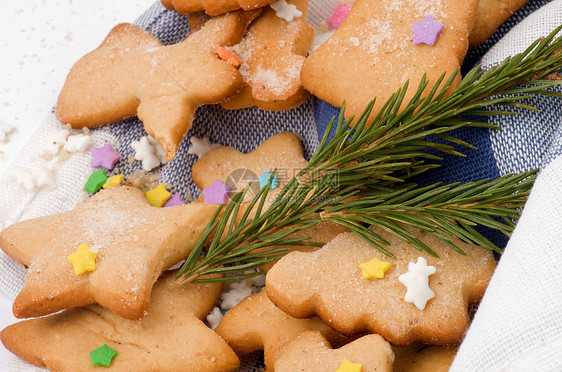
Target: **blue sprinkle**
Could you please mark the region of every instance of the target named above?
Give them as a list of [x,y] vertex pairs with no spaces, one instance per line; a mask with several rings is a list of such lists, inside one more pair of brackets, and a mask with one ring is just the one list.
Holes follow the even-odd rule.
[[[264,172],[258,179],[260,188],[262,188],[268,184],[269,180],[271,177],[272,173],[268,172]],[[274,190],[278,188],[279,178],[279,177],[276,173],[273,178],[272,182],[270,186],[270,190]]]

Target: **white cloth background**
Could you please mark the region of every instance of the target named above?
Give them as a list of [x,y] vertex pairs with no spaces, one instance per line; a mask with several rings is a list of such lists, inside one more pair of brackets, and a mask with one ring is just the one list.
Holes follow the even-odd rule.
[[[521,219],[501,261],[453,366],[454,371],[526,370],[545,371],[562,370],[562,292],[559,288],[562,281],[562,159],[554,157],[541,174]],[[57,187],[53,190],[44,190],[34,194],[23,191],[6,176],[0,179],[0,228],[19,220],[60,212],[71,208],[84,199],[83,184],[90,171],[88,155],[75,155],[61,165],[42,161],[37,153],[43,148],[46,135],[57,125],[51,113],[14,164],[27,169],[39,166],[57,168]],[[483,60],[485,66],[499,62],[503,57],[522,51],[533,40],[547,34],[562,22],[562,0],[556,0],[522,22],[494,47]],[[0,290],[13,299],[22,285],[25,273],[23,269],[0,252]],[[330,14],[338,0],[323,1],[326,6],[314,8],[323,10],[310,15],[314,23]],[[95,143],[100,146],[104,140],[115,141],[110,132],[96,131],[93,137]],[[10,371],[28,371],[36,369],[18,361],[12,365]],[[498,159],[498,163],[505,163],[503,159]]]

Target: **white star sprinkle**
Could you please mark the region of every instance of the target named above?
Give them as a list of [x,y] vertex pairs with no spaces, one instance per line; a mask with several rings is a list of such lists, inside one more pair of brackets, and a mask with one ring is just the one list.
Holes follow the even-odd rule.
[[188,154],[194,154],[200,158],[208,152],[213,149],[221,146],[218,144],[211,143],[209,138],[210,137],[206,136],[202,138],[192,137],[190,138],[191,145],[188,150]]
[[298,10],[296,6],[292,4],[288,4],[286,0],[279,0],[269,5],[276,11],[276,15],[281,18],[289,22],[293,21],[295,18],[299,18],[304,14],[299,10]]
[[157,167],[161,165],[166,163],[165,155],[161,146],[157,143],[155,139],[149,136],[144,136],[138,141],[132,141],[131,146],[135,151],[135,159],[142,162],[142,167],[144,171],[148,172]]
[[16,166],[11,173],[11,177],[15,182],[26,190],[30,191],[44,187],[49,188],[55,188],[55,179],[52,170],[45,168],[37,168],[31,171],[25,170]]
[[67,129],[54,130],[56,131],[51,132],[47,140],[47,144],[45,145],[44,152],[53,156],[58,154],[61,148],[65,145],[70,134],[70,131]]
[[407,287],[407,292],[404,298],[405,302],[413,303],[420,310],[424,310],[427,302],[435,296],[434,292],[429,288],[428,279],[429,276],[436,273],[436,268],[433,266],[428,266],[426,259],[419,257],[417,263],[410,262],[408,266],[408,272],[399,276],[398,280]]
[[222,312],[221,312],[219,307],[215,307],[209,314],[206,318],[209,325],[213,330],[216,329],[222,320],[223,316]]
[[76,135],[70,135],[66,141],[63,148],[67,151],[71,153],[79,152],[83,152],[87,150],[91,144],[91,140],[89,135],[83,134],[78,134]]

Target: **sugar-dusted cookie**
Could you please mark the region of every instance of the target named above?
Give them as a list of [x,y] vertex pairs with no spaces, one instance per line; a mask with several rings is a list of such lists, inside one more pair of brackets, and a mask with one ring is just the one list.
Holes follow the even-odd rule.
[[479,0],[474,27],[470,33],[469,40],[469,47],[474,48],[489,38],[501,24],[502,24],[516,11],[530,1],[528,0]]
[[351,340],[334,331],[323,322],[316,317],[305,319],[295,319],[274,306],[263,291],[246,298],[236,306],[227,312],[219,325],[215,330],[238,354],[245,354],[264,349],[265,366],[271,371],[280,349],[289,341],[304,332],[313,330],[318,332],[336,345],[342,345]]
[[[291,133],[280,133],[264,141],[257,149],[252,152],[245,154],[231,147],[221,147],[215,148],[206,153],[194,164],[192,173],[195,184],[201,189],[205,190],[218,180],[225,182],[234,190],[240,191],[246,184],[250,184],[249,196],[260,191],[260,176],[263,183],[269,179],[268,173],[276,169],[278,173],[277,188],[271,191],[266,202],[266,206],[270,205],[280,189],[308,163],[304,157],[301,141],[297,136]],[[313,242],[327,242],[339,234],[348,230],[342,226],[331,222],[321,222],[315,226],[292,235],[293,238],[309,236]],[[309,246],[289,246],[290,250],[310,251],[315,248]],[[267,270],[272,266],[269,264],[262,268]]]
[[[409,89],[405,97],[405,103],[413,96],[425,72],[431,87],[444,72],[451,74],[460,66],[468,47],[468,35],[473,25],[478,0],[443,0],[439,1],[427,0],[356,0],[348,17],[335,33],[309,56],[303,65],[301,76],[304,87],[314,95],[336,106],[340,106],[346,100],[346,118],[362,112],[372,98],[377,97],[373,112],[374,116],[391,95],[409,80]],[[459,74],[453,86],[460,82]]]
[[458,350],[458,346],[453,346],[449,347],[443,346],[437,346],[418,344],[412,344],[412,345],[400,347],[393,347],[393,351],[395,356],[393,367],[393,372],[423,372],[427,371],[436,372],[447,372],[452,364]]
[[380,336],[375,334],[364,336],[338,349],[333,349],[327,340],[319,332],[309,331],[300,335],[284,346],[275,362],[274,368],[275,372],[292,372],[296,371],[309,372],[337,372],[344,371],[377,372],[392,371],[394,356],[390,344]]
[[[254,182],[259,188],[259,177],[265,173],[277,169],[279,177],[277,186],[281,188],[295,175],[308,164],[304,156],[301,140],[297,135],[290,133],[280,133],[266,140],[252,152],[245,154],[231,147],[218,147],[208,152],[194,164],[192,173],[194,181],[199,188],[204,189],[208,187],[218,179],[228,183],[229,174],[233,182],[243,178],[249,182]],[[243,174],[243,170],[250,171]],[[234,187],[235,183],[230,185]]]
[[129,24],[122,24],[115,27],[99,47],[82,58],[73,66],[58,99],[55,111],[60,122],[71,124],[74,128],[93,127],[114,122],[136,114],[143,121],[146,131],[158,141],[164,150],[169,161],[173,159],[181,141],[191,125],[196,110],[200,105],[217,103],[234,94],[243,87],[243,80],[238,70],[230,64],[218,58],[214,50],[215,46],[227,46],[236,44],[241,40],[249,23],[258,15],[260,11],[244,12],[239,11],[215,18],[208,22],[199,30],[177,44],[164,46],[154,37],[139,27]]
[[133,187],[121,186],[101,190],[85,203],[70,211],[50,216],[20,222],[10,226],[0,234],[0,248],[17,261],[29,268],[24,287],[15,300],[13,310],[16,317],[20,318],[46,315],[60,310],[97,303],[124,317],[131,319],[139,319],[148,305],[153,284],[162,272],[189,255],[216,209],[214,205],[200,203],[168,208],[151,207],[143,192]]
[[192,284],[180,285],[176,283],[174,273],[168,273],[155,284],[152,298],[145,317],[139,321],[127,320],[98,305],[69,310],[51,316],[25,321],[9,326],[0,333],[0,339],[6,348],[30,363],[56,371],[97,371],[101,369],[91,363],[90,353],[105,344],[118,353],[110,362],[111,370],[124,371],[234,371],[240,363],[230,347],[201,321],[218,300],[222,286],[218,284]]
[[217,15],[241,9],[246,10],[250,10],[263,7],[274,2],[276,0],[219,0],[221,1],[213,0],[161,0],[162,4],[169,10],[175,10],[181,14],[189,14],[204,11],[209,15]]
[[221,105],[228,109],[239,109],[255,105],[266,110],[285,110],[293,108],[303,103],[308,96],[300,80],[300,71],[314,39],[314,29],[306,20],[308,4],[307,0],[290,0],[286,3],[295,6],[303,14],[298,18],[288,21],[278,16],[273,8],[267,7],[260,16],[249,27],[246,35],[240,45],[242,63],[240,69],[242,75],[247,86],[241,93],[229,99]]
[[[457,239],[452,239],[467,255],[458,254],[431,234],[407,228],[409,232],[418,238],[438,254],[439,259],[421,252],[389,233],[377,230],[379,234],[391,244],[388,249],[397,259],[387,257],[352,233],[341,234],[321,249],[310,253],[292,252],[280,260],[268,273],[266,280],[266,288],[269,298],[279,307],[290,315],[301,318],[317,315],[338,332],[351,335],[366,331],[379,334],[395,345],[405,345],[417,341],[439,345],[455,344],[460,341],[469,323],[469,307],[481,299],[496,266],[495,260],[491,252],[481,247],[468,245]],[[376,274],[382,274],[382,279],[377,279]]]

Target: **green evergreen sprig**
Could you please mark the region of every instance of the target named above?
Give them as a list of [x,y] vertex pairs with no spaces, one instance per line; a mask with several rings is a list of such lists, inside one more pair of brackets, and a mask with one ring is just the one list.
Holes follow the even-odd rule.
[[[187,282],[232,281],[259,275],[255,270],[283,256],[290,245],[318,245],[306,237],[295,238],[294,234],[324,221],[330,221],[347,227],[374,247],[391,256],[385,248],[389,244],[369,226],[381,227],[419,249],[435,254],[432,250],[407,231],[404,226],[412,226],[432,234],[459,253],[463,253],[450,237],[457,237],[468,243],[481,245],[498,252],[502,251],[474,228],[480,225],[501,231],[509,236],[527,199],[537,171],[507,176],[489,182],[485,180],[464,184],[436,185],[422,187],[409,183],[413,177],[439,165],[427,161],[440,160],[439,156],[427,152],[428,149],[463,156],[455,146],[467,147],[471,145],[452,136],[450,132],[463,127],[498,128],[471,117],[493,115],[516,115],[511,108],[536,109],[520,101],[535,95],[562,96],[549,89],[562,82],[551,78],[562,72],[562,37],[556,38],[562,25],[547,37],[536,41],[523,52],[487,70],[481,70],[479,66],[471,70],[454,90],[450,89],[459,71],[455,71],[446,81],[444,75],[428,90],[429,83],[424,76],[413,97],[404,105],[404,98],[409,87],[407,83],[388,99],[380,111],[372,118],[373,101],[357,119],[344,120],[345,103],[336,122],[330,122],[317,150],[306,167],[287,183],[273,200],[269,188],[275,174],[249,203],[243,205],[248,189],[236,194],[228,204],[219,207],[197,245],[177,275]],[[204,276],[217,273],[226,275],[220,278],[209,279]],[[443,138],[448,144],[431,141],[431,137]],[[336,125],[335,137],[328,142],[330,131]],[[211,236],[206,256],[200,259]]]

